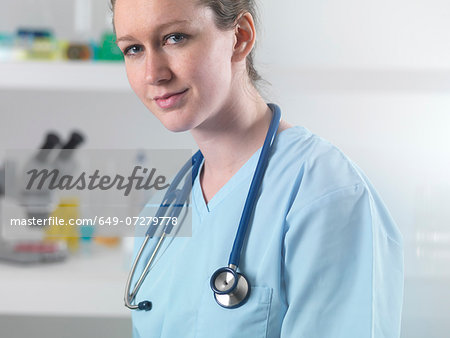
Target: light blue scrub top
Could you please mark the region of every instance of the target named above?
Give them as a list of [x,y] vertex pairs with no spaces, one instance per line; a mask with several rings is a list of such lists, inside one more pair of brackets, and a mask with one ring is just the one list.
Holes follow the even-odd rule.
[[[249,279],[251,291],[248,301],[241,307],[234,309],[221,308],[215,301],[209,285],[210,278],[216,269],[227,265],[229,256],[260,150],[255,153],[247,162],[206,205],[202,193],[198,178],[194,182],[192,194],[193,225],[191,238],[167,239],[137,296],[137,301],[150,300],[153,304],[152,311],[133,311],[133,337],[198,338],[243,337],[367,338],[399,337],[403,294],[403,270],[402,237],[381,200],[361,170],[334,146],[301,127],[294,127],[279,133],[267,168],[239,268]],[[154,244],[149,244],[146,255],[153,250]]]

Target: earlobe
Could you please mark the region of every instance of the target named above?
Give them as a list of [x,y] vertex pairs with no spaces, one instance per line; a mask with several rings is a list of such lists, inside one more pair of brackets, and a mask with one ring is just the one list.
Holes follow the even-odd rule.
[[251,14],[247,12],[240,17],[237,21],[235,28],[235,41],[233,53],[232,61],[236,62],[239,61],[244,60],[251,51],[254,45],[256,33],[253,18]]

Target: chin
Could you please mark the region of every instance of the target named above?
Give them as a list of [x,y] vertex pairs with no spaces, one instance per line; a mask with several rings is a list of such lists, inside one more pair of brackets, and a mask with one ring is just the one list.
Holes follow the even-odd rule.
[[168,131],[175,132],[175,133],[188,131],[192,128],[188,128],[181,126],[164,125]]
[[172,132],[183,132],[188,131],[196,127],[199,122],[198,119],[198,114],[194,113],[189,107],[184,107],[176,108],[171,111],[164,111],[157,107],[152,107],[150,110],[153,114],[162,124],[166,129]]
[[172,132],[183,132],[188,131],[194,128],[194,123],[191,121],[187,121],[180,117],[174,116],[166,116],[165,118],[163,117],[159,119],[160,121],[166,129]]

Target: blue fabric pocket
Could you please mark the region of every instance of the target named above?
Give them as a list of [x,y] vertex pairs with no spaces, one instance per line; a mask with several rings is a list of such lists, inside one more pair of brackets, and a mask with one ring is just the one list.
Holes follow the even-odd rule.
[[267,337],[267,331],[268,321],[272,299],[272,288],[261,286],[255,286],[251,287],[250,295],[246,302],[242,306],[232,309],[227,309],[222,307],[216,303],[213,293],[208,284],[199,303],[197,322],[196,338],[208,338],[212,337],[219,338],[241,337],[250,338],[263,338]]

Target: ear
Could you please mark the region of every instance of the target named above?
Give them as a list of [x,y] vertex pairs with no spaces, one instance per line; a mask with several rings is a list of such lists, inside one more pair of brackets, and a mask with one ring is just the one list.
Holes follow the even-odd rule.
[[253,18],[251,14],[247,12],[238,18],[235,28],[235,42],[234,46],[233,51],[232,61],[236,62],[239,61],[244,60],[251,51],[255,43],[256,34],[254,22]]

